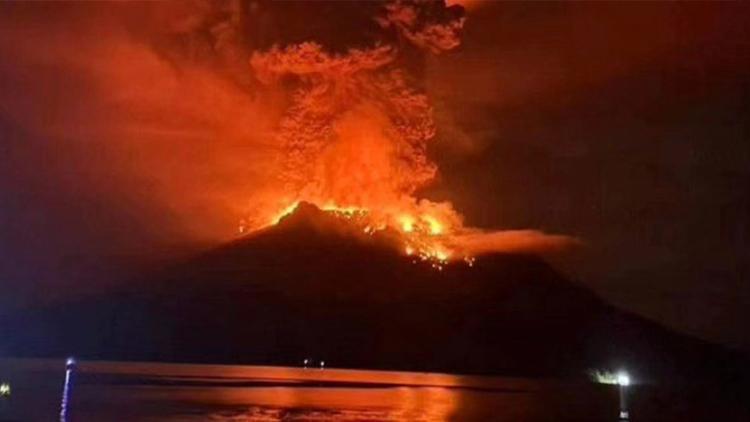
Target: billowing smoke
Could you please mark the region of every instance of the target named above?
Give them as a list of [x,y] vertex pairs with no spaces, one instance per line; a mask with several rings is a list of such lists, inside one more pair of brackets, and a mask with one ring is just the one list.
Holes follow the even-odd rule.
[[[420,71],[425,55],[441,54],[450,61],[450,51],[458,47],[465,20],[462,7],[429,0],[374,2],[288,2],[235,0],[124,4],[90,4],[56,5],[48,15],[11,9],[2,22],[0,49],[16,58],[14,66],[1,69],[11,88],[2,93],[3,115],[28,131],[57,142],[76,171],[84,170],[86,179],[53,177],[56,187],[86,191],[139,217],[156,237],[187,237],[218,240],[231,238],[241,219],[243,230],[261,227],[277,220],[279,213],[304,200],[325,209],[355,210],[369,214],[368,231],[392,226],[410,235],[406,250],[429,248],[428,254],[443,256],[450,250],[460,255],[501,250],[536,249],[567,242],[567,238],[549,238],[537,232],[517,232],[512,236],[469,230],[451,204],[417,197],[420,190],[434,181],[439,167],[429,157],[429,145],[438,132],[430,102],[421,85]],[[58,91],[49,100],[50,88]]]
[[434,178],[438,167],[427,158],[427,144],[436,134],[428,97],[416,89],[403,63],[409,59],[406,51],[413,45],[433,53],[450,50],[459,44],[459,34],[464,22],[461,7],[448,8],[440,1],[397,1],[379,4],[370,18],[380,29],[369,46],[341,48],[341,53],[332,52],[318,42],[311,41],[273,46],[269,49],[254,52],[250,61],[254,75],[266,89],[286,91],[288,104],[274,136],[276,145],[283,151],[278,163],[280,184],[270,196],[279,203],[255,208],[257,223],[268,222],[265,210],[277,212],[279,208],[298,201],[365,209],[381,218],[393,219],[396,213],[412,211],[417,205],[414,193]]
[[[251,63],[256,77],[267,86],[289,86],[289,104],[278,126],[275,142],[284,150],[279,167],[283,193],[280,199],[287,204],[303,201],[340,209],[358,209],[370,214],[369,227],[395,227],[406,234],[406,250],[441,260],[453,256],[464,256],[500,250],[554,249],[572,242],[562,235],[553,238],[531,231],[486,234],[463,227],[462,218],[449,203],[437,203],[415,197],[418,190],[433,181],[438,170],[437,166],[428,156],[428,147],[437,131],[429,98],[419,88],[419,82],[409,69],[409,61],[423,54],[440,54],[458,47],[465,20],[461,6],[448,7],[441,1],[399,1],[384,2],[372,18],[379,27],[381,35],[369,46],[348,48],[339,53],[330,52],[321,44],[309,41],[253,52]],[[277,210],[287,205],[282,203],[271,209]],[[261,224],[269,219],[261,216]]]

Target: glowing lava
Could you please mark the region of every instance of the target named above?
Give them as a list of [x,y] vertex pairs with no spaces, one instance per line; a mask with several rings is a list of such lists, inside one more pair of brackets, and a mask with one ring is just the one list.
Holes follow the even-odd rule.
[[[347,206],[343,207],[328,203],[320,207],[320,210],[342,220],[342,224],[351,224],[357,226],[364,234],[371,235],[389,229],[400,234],[404,253],[423,261],[430,261],[433,267],[439,269],[458,255],[449,245],[450,241],[444,232],[444,225],[435,217],[431,215],[422,215],[400,214],[393,216],[382,214],[378,217],[379,212],[372,212],[365,208]],[[294,213],[299,206],[300,201],[295,201],[286,206],[271,219],[268,225],[276,225],[286,217]],[[465,261],[474,259],[466,256],[460,256]]]

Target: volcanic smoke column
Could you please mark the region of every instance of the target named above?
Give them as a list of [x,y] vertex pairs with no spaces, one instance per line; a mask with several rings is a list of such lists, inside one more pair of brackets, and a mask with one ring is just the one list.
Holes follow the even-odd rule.
[[463,10],[460,6],[446,7],[442,1],[396,1],[383,5],[378,15],[373,17],[382,31],[382,39],[370,47],[349,49],[339,54],[330,52],[316,42],[305,42],[254,53],[251,62],[257,78],[270,86],[292,82],[291,102],[279,125],[277,140],[283,151],[280,165],[283,196],[281,208],[297,201],[307,201],[323,207],[330,206],[363,209],[386,224],[395,225],[400,216],[429,214],[446,226],[460,223],[458,216],[448,204],[437,204],[415,198],[415,192],[435,177],[437,167],[427,156],[427,143],[436,136],[431,106],[426,95],[414,87],[412,76],[406,70],[407,52],[425,51],[439,53],[459,46],[459,35],[464,23]]
[[458,47],[465,19],[462,6],[446,6],[444,1],[422,0],[398,0],[376,5],[372,21],[380,36],[372,42],[335,50],[312,41],[275,46],[252,54],[250,62],[256,79],[270,91],[285,92],[287,102],[275,132],[273,144],[281,150],[277,164],[279,187],[268,202],[250,229],[276,223],[303,201],[356,222],[365,233],[370,234],[388,228],[400,233],[399,245],[406,254],[437,262],[438,267],[450,260],[462,259],[472,264],[475,254],[502,251],[539,251],[567,247],[572,239],[562,236],[551,236],[531,230],[489,232],[464,226],[461,215],[454,210],[450,202],[436,202],[417,198],[416,192],[435,178],[438,166],[427,157],[427,146],[436,133],[431,104],[411,70],[417,68],[425,54],[439,54]]

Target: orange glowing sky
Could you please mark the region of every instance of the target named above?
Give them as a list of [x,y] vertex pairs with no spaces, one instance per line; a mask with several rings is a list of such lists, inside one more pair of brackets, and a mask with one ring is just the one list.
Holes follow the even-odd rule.
[[[250,62],[253,53],[268,53],[275,43],[286,46],[314,40],[340,57],[353,45],[362,50],[383,33],[372,18],[374,2],[267,2],[247,8],[253,24],[240,32],[219,24],[231,11],[206,9],[189,2],[141,3],[3,3],[0,7],[0,50],[7,59],[0,63],[0,153],[0,215],[2,219],[2,280],[23,285],[29,280],[54,280],[71,257],[136,253],[195,241],[215,243],[236,237],[239,222],[261,208],[271,217],[298,200],[314,199],[322,206],[378,208],[380,202],[400,204],[393,218],[438,218],[419,208],[423,203],[441,207],[441,226],[462,228],[454,235],[478,250],[556,249],[560,238],[542,233],[561,233],[583,239],[588,246],[567,268],[612,300],[656,318],[734,344],[750,344],[737,322],[746,320],[747,291],[735,292],[746,281],[747,175],[744,98],[749,57],[748,10],[742,3],[622,3],[470,2],[460,45],[440,54],[427,53],[407,40],[425,41],[412,31],[386,37],[402,54],[381,69],[409,74],[408,89],[429,101],[436,135],[423,143],[412,142],[423,154],[399,151],[397,161],[387,148],[398,148],[387,113],[338,112],[333,138],[358,141],[323,143],[333,150],[311,155],[304,179],[316,182],[288,192],[278,186],[288,145],[279,142],[279,125],[295,106],[294,88],[321,86],[290,74],[262,83]],[[683,316],[686,308],[716,315],[713,324]],[[407,156],[423,159],[434,168],[411,179],[415,165]],[[323,98],[325,106],[348,105],[344,91]],[[406,178],[383,176],[382,167],[408,173]],[[467,226],[499,231],[487,238]],[[360,90],[358,77],[344,88]],[[384,80],[382,73],[370,71],[366,77]],[[356,171],[372,164],[373,172]],[[363,193],[351,186],[368,185]]]

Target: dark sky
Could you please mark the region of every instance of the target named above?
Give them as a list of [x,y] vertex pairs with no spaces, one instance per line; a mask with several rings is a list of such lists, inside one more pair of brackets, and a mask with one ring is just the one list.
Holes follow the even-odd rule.
[[[743,324],[750,319],[749,244],[750,147],[748,137],[748,77],[750,73],[750,7],[741,3],[604,2],[600,3],[471,2],[463,45],[456,51],[425,60],[425,87],[435,101],[439,135],[431,153],[440,166],[440,179],[423,194],[435,199],[451,199],[471,225],[492,228],[533,228],[578,236],[587,246],[558,260],[563,270],[616,304],[702,337],[750,349],[750,334]],[[174,83],[151,43],[151,28],[132,30],[144,6],[96,5],[0,5],[0,208],[0,286],[4,290],[0,306],[35,303],[55,290],[88,290],[108,283],[101,257],[146,257],[151,260],[222,232],[232,233],[237,216],[226,200],[252,192],[255,168],[244,163],[261,161],[262,152],[244,150],[238,128],[244,99],[201,73],[190,76],[201,83],[186,89]],[[150,121],[154,110],[168,109],[173,125]],[[278,20],[267,19],[263,33],[279,33]],[[145,103],[144,110],[120,104]],[[153,87],[169,87],[169,95]],[[152,14],[142,25],[154,24]]]
[[471,9],[462,52],[435,66],[436,85],[447,107],[461,110],[453,117],[467,134],[467,149],[476,149],[469,159],[448,150],[441,154],[443,178],[440,193],[450,196],[471,222],[481,226],[532,227],[579,235],[588,245],[566,268],[611,301],[690,332],[750,348],[750,333],[743,327],[750,318],[749,247],[750,185],[749,92],[750,59],[749,8],[742,3],[576,3],[502,2]]

